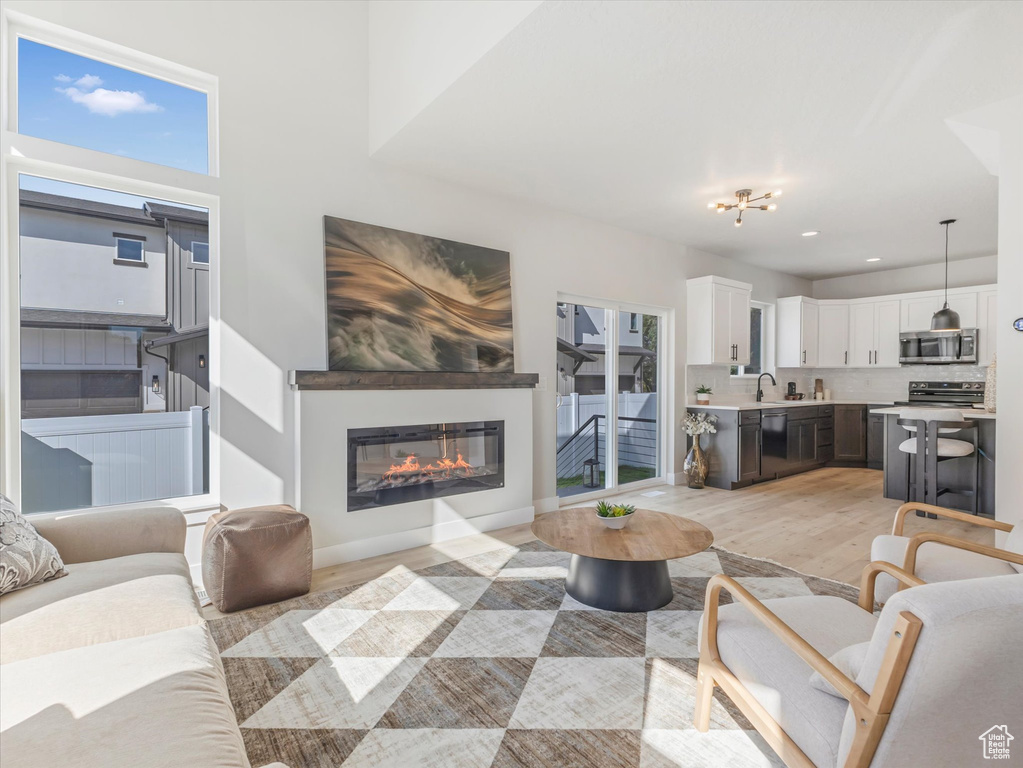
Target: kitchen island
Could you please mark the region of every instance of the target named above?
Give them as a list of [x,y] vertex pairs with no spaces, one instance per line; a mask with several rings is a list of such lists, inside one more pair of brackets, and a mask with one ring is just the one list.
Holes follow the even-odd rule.
[[[977,423],[977,429],[965,431],[949,437],[977,443],[978,450],[977,463],[978,513],[994,518],[995,492],[995,437],[996,415],[977,408],[961,408],[962,420]],[[899,450],[899,445],[912,435],[896,423],[904,407],[871,408],[871,415],[884,417],[884,496],[891,499],[906,500],[907,492],[909,455]],[[940,487],[968,488],[972,485],[975,466],[973,456],[960,459],[943,461],[938,465]],[[973,500],[970,496],[954,493],[941,495],[939,505],[967,512],[973,512]]]

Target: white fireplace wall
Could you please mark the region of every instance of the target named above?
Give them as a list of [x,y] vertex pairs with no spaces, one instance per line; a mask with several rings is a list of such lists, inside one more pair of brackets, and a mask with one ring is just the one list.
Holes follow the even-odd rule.
[[[314,563],[316,568],[532,521],[534,513],[531,490],[533,486],[532,391],[528,389],[492,390],[304,391],[296,393],[299,429],[299,507],[310,517],[315,544]],[[502,419],[505,424],[505,486],[501,488],[347,512],[347,429]]]

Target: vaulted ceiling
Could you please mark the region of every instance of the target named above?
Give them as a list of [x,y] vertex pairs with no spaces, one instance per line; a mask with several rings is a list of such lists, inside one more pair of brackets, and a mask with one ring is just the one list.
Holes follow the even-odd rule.
[[[533,201],[795,275],[814,278],[935,262],[943,253],[942,218],[959,219],[951,234],[953,258],[995,254],[997,238],[997,182],[948,126],[947,119],[1023,92],[1023,2],[597,2],[591,1],[493,5],[495,18],[434,18],[445,34],[432,34],[426,18],[397,33],[386,19],[371,20],[371,76],[401,85],[375,89],[406,100],[405,112],[390,102],[385,127],[370,141],[374,159],[460,184]],[[752,212],[741,229],[706,207],[710,201],[729,201],[744,186],[758,192],[784,188],[777,213]],[[421,42],[416,55],[408,55],[410,39]],[[820,230],[818,237],[800,237],[807,230]]]

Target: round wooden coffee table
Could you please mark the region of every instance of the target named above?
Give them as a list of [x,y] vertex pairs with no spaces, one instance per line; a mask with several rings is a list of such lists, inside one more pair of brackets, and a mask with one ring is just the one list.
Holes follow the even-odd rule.
[[572,554],[566,584],[567,593],[581,603],[604,610],[627,612],[651,611],[672,601],[673,593],[666,560],[688,556],[707,549],[713,543],[713,534],[705,526],[686,518],[651,510],[637,509],[629,523],[621,530],[609,529],[598,519],[594,507],[564,509],[546,514],[534,521],[531,527],[534,536],[548,545]]

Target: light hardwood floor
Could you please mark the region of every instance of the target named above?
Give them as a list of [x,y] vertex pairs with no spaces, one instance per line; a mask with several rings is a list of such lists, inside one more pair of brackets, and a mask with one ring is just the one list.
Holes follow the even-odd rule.
[[[664,486],[617,494],[615,498],[646,508],[677,514],[701,522],[715,534],[715,545],[745,555],[766,558],[808,574],[857,584],[862,567],[869,561],[870,545],[875,535],[891,532],[894,514],[900,502],[883,498],[881,471],[864,469],[826,468],[735,491],[712,489],[695,490],[682,486]],[[525,543],[534,539],[528,524],[321,569],[313,573],[313,591],[325,591],[364,582],[396,568],[417,569],[503,547]],[[906,535],[926,529],[937,530],[980,543],[994,545],[992,531],[953,521],[920,519],[912,515],[907,520]],[[203,610],[209,619],[222,615],[210,606]],[[643,496],[651,491],[664,491],[660,496]]]

